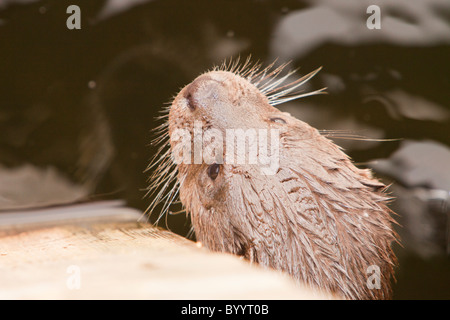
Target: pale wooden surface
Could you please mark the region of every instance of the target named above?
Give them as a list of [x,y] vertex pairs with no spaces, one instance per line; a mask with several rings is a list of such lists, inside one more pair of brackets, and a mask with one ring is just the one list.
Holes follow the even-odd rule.
[[100,219],[78,219],[76,224],[73,219],[57,224],[48,222],[39,224],[34,222],[21,229],[17,224],[13,229],[7,227],[7,222],[2,225],[0,216],[0,244],[0,299],[322,299],[331,297],[295,285],[289,278],[277,272],[252,265],[237,257],[226,254],[212,253],[190,241],[165,230],[155,228],[148,224],[135,222],[140,215],[127,208],[111,208],[112,216],[122,216],[119,220],[107,223]]

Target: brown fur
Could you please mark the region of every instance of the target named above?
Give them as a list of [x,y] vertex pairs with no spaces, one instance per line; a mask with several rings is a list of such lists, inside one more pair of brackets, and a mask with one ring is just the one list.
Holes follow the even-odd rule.
[[[213,251],[228,252],[242,256],[261,265],[284,271],[303,283],[329,291],[350,299],[386,299],[391,297],[391,280],[396,260],[390,245],[397,238],[391,226],[394,222],[386,205],[387,197],[384,193],[385,186],[373,177],[370,171],[356,168],[341,149],[311,126],[273,107],[275,99],[271,99],[271,93],[263,89],[268,87],[256,82],[255,78],[268,77],[265,72],[243,72],[244,68],[238,72],[234,71],[214,71],[203,74],[182,90],[174,100],[170,109],[168,125],[172,158],[176,158],[180,142],[172,139],[174,130],[185,127],[192,132],[194,120],[202,121],[205,132],[212,128],[223,131],[232,128],[276,128],[281,130],[281,149],[279,170],[273,175],[263,175],[258,165],[242,164],[223,164],[216,179],[212,180],[207,174],[208,164],[179,164],[176,168],[180,198],[191,217],[197,240]],[[379,266],[381,273],[381,289],[369,289],[367,285],[368,269],[372,265]],[[274,116],[283,120],[273,121]],[[194,104],[194,108],[189,108],[189,104]]]

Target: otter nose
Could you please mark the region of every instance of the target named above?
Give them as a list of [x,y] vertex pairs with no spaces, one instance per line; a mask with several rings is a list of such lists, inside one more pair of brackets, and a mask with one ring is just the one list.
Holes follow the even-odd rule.
[[186,104],[188,108],[192,111],[196,110],[200,106],[203,101],[210,101],[212,97],[212,99],[217,98],[218,92],[218,87],[223,82],[218,79],[215,79],[208,75],[204,75],[199,77],[186,87],[184,94],[184,98],[186,99]]
[[197,101],[195,100],[191,91],[187,91],[187,94],[185,95],[186,103],[187,107],[192,111],[194,111],[197,107]]

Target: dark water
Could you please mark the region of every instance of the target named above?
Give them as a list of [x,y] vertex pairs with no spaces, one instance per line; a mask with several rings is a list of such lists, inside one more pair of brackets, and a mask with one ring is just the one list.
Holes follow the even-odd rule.
[[[394,293],[396,299],[417,298],[450,299],[450,278],[448,222],[450,203],[450,3],[431,0],[424,6],[412,1],[378,1],[381,12],[381,29],[368,30],[366,9],[372,3],[356,0],[341,6],[332,1],[322,1],[322,7],[311,1],[91,1],[8,1],[0,2],[0,210],[81,200],[111,198],[125,199],[130,206],[145,210],[151,200],[144,197],[149,173],[143,173],[156,150],[150,143],[153,137],[151,130],[159,124],[155,119],[161,109],[179,89],[201,73],[229,57],[252,55],[253,59],[268,64],[278,57],[280,62],[291,60],[291,68],[298,68],[301,75],[323,65],[323,70],[309,84],[308,90],[327,86],[329,94],[306,98],[280,107],[321,130],[340,130],[374,139],[400,139],[391,141],[368,141],[335,139],[360,167],[372,167],[386,183],[393,183],[391,190],[397,199],[392,205],[398,216],[403,246],[395,249],[401,261]],[[159,224],[185,236],[191,227],[185,215],[168,215]],[[66,27],[67,7],[75,3],[81,8],[81,30],[70,30]],[[158,214],[149,217],[154,222]]]

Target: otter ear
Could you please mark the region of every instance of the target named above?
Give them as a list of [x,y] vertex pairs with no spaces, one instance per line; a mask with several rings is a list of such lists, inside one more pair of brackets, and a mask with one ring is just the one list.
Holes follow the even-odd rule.
[[208,176],[213,180],[215,180],[220,172],[220,165],[216,163],[212,163],[207,169]]

